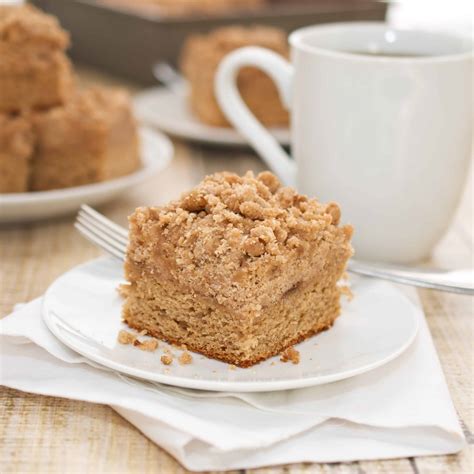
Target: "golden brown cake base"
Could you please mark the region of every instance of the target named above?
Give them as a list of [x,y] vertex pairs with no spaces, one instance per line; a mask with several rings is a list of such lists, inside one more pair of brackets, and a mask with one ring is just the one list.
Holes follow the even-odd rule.
[[210,300],[200,299],[180,291],[152,275],[142,276],[130,291],[123,311],[124,321],[132,328],[140,331],[146,329],[148,334],[178,345],[185,345],[188,349],[219,360],[241,367],[248,367],[280,353],[290,346],[332,326],[340,311],[338,288],[324,281],[296,288],[284,294],[279,301],[268,307],[263,309],[259,317],[251,321],[246,321],[240,313],[234,314]]

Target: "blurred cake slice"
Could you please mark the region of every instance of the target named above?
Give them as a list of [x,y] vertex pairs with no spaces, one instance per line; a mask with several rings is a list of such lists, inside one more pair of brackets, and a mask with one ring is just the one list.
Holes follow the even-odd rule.
[[62,104],[72,93],[73,83],[71,66],[64,52],[69,43],[69,36],[59,25],[58,21],[52,16],[44,13],[30,5],[26,4],[21,6],[0,6],[0,111],[9,112],[33,108],[43,108]]
[[28,190],[29,170],[29,166],[33,150],[34,137],[33,136],[30,123],[25,117],[21,116],[0,113],[0,193],[10,193],[25,192]]
[[119,7],[134,11],[133,10],[151,14],[159,14],[165,16],[190,17],[195,15],[206,16],[206,17],[234,13],[239,13],[260,8],[265,4],[267,0],[99,0],[103,3],[115,7]]
[[37,142],[32,162],[31,191],[47,190],[75,186],[107,180],[128,174],[138,169],[140,165],[137,129],[132,112],[128,94],[124,91],[117,89],[92,88],[78,93],[64,105],[34,114],[33,124]]
[[[206,123],[216,126],[230,126],[221,110],[214,95],[214,77],[220,61],[230,52],[241,47],[250,46],[258,46],[270,49],[287,58],[289,53],[285,31],[276,28],[264,26],[245,27],[241,26],[232,26],[219,28],[208,34],[192,36],[186,43],[183,49],[181,64],[183,72],[190,84],[190,93],[189,100],[192,109],[199,119]],[[237,79],[238,88],[243,99],[255,116],[263,123],[268,126],[287,126],[289,121],[288,111],[283,107],[276,87],[272,80],[262,71],[253,67],[245,67],[239,73]]]
[[195,188],[180,199],[162,207],[138,208],[130,218],[130,241],[125,268],[126,279],[129,283],[124,292],[126,298],[123,309],[123,319],[131,327],[211,357],[242,367],[246,367],[277,354],[298,342],[332,326],[340,311],[340,290],[337,284],[352,253],[351,241],[352,227],[339,225],[340,212],[336,203],[322,204],[297,193],[291,188],[281,186],[276,177],[267,171],[255,177],[251,172],[242,177],[229,173],[218,173],[207,177]]

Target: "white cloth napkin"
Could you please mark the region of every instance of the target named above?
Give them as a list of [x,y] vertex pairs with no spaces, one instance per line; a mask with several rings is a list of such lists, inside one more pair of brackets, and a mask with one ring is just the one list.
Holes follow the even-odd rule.
[[[335,462],[455,453],[464,447],[464,439],[422,311],[418,310],[420,330],[415,342],[402,356],[382,367],[365,374],[342,381],[310,388],[270,393],[216,393],[179,389],[158,384],[138,381],[94,365],[62,344],[48,331],[41,318],[41,298],[19,308],[0,322],[1,361],[0,384],[19,390],[109,405],[152,440],[168,451],[187,468],[195,471],[239,469],[298,462]],[[415,291],[410,291],[412,301],[419,308]]]

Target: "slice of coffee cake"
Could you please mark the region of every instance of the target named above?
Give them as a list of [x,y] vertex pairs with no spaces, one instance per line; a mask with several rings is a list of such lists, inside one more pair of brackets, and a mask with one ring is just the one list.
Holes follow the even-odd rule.
[[290,346],[332,325],[340,310],[340,293],[337,284],[352,253],[350,242],[352,231],[351,226],[339,226],[340,211],[335,203],[325,205],[296,193],[293,189],[281,186],[276,177],[267,171],[255,177],[250,171],[243,177],[228,173],[218,173],[207,177],[192,191],[164,207],[138,208],[130,218],[130,242],[125,269],[126,277],[129,282],[123,312],[124,319],[129,326],[173,343],[184,344],[191,350],[243,367],[249,366],[279,353]]

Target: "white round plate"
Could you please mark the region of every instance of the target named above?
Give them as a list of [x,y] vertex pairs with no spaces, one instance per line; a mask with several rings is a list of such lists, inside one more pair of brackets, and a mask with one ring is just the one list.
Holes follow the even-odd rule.
[[153,176],[167,165],[173,155],[173,146],[171,142],[164,134],[150,128],[140,127],[140,141],[142,166],[138,171],[122,177],[98,183],[56,190],[35,192],[0,194],[0,223],[9,223],[36,220],[74,212],[84,203],[95,205],[105,202],[121,194],[126,190],[140,183]]
[[164,349],[169,348],[177,356],[182,352],[160,341],[159,348],[154,352],[144,352],[132,346],[118,344],[117,337],[119,330],[128,328],[121,322],[122,299],[116,289],[122,281],[122,263],[110,258],[100,258],[74,268],[57,279],[46,292],[43,305],[43,317],[46,324],[55,336],[67,346],[91,360],[116,371],[135,377],[180,387],[218,391],[269,391],[291,389],[327,383],[351,377],[373,369],[390,361],[402,353],[414,340],[418,327],[418,311],[407,298],[393,286],[384,282],[366,278],[353,278],[354,299],[344,304],[342,313],[330,330],[321,333],[295,346],[300,353],[300,364],[284,363],[275,357],[247,369],[232,368],[227,364],[194,353],[192,364],[181,366],[176,360],[169,366],[165,366],[159,361]]
[[[204,124],[195,117],[188,108],[185,88],[172,91],[164,87],[156,87],[137,94],[134,99],[134,111],[136,116],[141,122],[154,126],[168,134],[189,140],[213,144],[233,146],[248,146],[248,141],[232,128],[218,127]],[[274,128],[269,130],[281,145],[289,145],[290,135],[288,128]]]

